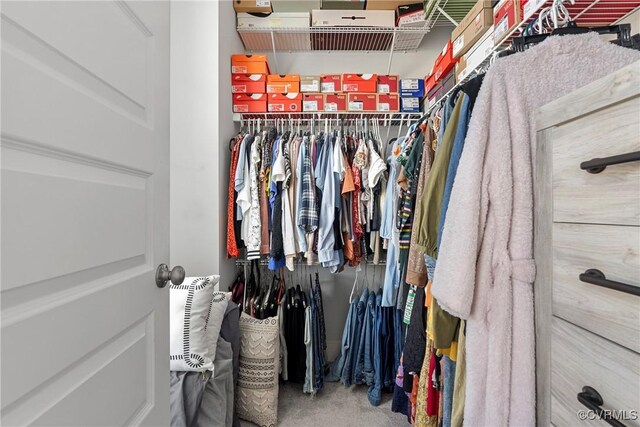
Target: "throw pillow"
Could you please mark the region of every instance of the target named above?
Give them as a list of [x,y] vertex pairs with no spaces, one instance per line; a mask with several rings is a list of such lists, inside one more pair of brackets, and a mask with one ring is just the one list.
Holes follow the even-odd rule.
[[[215,356],[215,346],[211,346],[211,338],[207,332],[208,327],[214,329],[217,322],[218,335],[226,307],[227,299],[223,293],[216,294],[213,290],[215,285],[219,280],[219,276],[215,276],[185,278],[184,282],[180,285],[170,285],[170,371],[199,371],[212,370]],[[216,313],[221,310],[221,316]]]
[[239,417],[263,427],[275,427],[277,423],[279,361],[279,324],[277,316],[261,320],[250,317],[247,313],[242,313],[239,321],[240,339],[240,353],[236,408]]

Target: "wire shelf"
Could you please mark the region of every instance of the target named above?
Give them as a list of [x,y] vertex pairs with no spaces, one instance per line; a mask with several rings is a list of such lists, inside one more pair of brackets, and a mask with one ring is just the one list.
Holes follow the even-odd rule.
[[417,50],[424,37],[430,30],[432,26],[426,21],[422,24],[405,27],[358,27],[354,26],[336,27],[314,27],[298,28],[290,27],[236,28],[247,51],[255,52],[276,51],[334,51],[392,51],[397,52]]
[[245,123],[250,120],[255,120],[260,119],[264,123],[272,122],[276,120],[287,119],[300,120],[302,124],[308,124],[313,121],[319,122],[325,119],[334,120],[342,119],[347,122],[359,119],[378,119],[381,126],[394,126],[405,125],[416,121],[423,115],[422,113],[376,112],[305,112],[301,113],[234,113],[233,118],[235,122]]
[[446,26],[457,25],[475,5],[476,1],[474,0],[429,0],[426,4],[427,21],[430,23],[430,27],[437,26]]
[[[572,6],[568,0],[565,4],[572,19],[580,26],[590,27],[610,25],[620,20],[632,12],[640,6],[640,1],[636,0],[577,0]],[[451,89],[440,97],[431,101],[425,98],[425,104],[423,110],[428,112],[436,106],[440,101],[448,96],[459,87],[484,70],[489,64],[494,56],[499,52],[509,47],[513,38],[521,35],[524,30],[538,15],[542,9],[552,4],[552,0],[547,0],[533,13],[531,17],[522,20],[508,35],[503,42],[497,45],[489,51],[482,62],[473,70],[472,70]]]

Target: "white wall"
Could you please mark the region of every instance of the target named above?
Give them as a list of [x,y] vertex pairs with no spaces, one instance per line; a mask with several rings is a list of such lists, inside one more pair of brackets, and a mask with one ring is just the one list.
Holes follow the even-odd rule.
[[234,126],[231,120],[229,63],[228,58],[233,51],[242,51],[242,45],[234,30],[235,20],[230,2],[226,6],[216,1],[180,1],[171,3],[171,116],[170,120],[171,156],[171,212],[170,234],[171,238],[171,263],[183,265],[190,277],[219,273],[222,277],[222,289],[232,280],[233,264],[226,260],[226,213],[229,155],[226,142],[232,137]]
[[223,192],[222,197],[223,204],[219,210],[219,214],[215,219],[218,223],[221,239],[220,266],[221,282],[226,290],[235,277],[235,263],[231,260],[226,259],[226,230],[227,208],[229,177],[230,153],[227,142],[235,135],[239,127],[232,119],[231,65],[230,58],[232,54],[244,52],[244,47],[236,31],[235,13],[231,0],[219,0],[218,29],[219,33],[218,44],[218,56],[219,60],[218,75],[218,132],[220,144],[218,151],[218,175]]

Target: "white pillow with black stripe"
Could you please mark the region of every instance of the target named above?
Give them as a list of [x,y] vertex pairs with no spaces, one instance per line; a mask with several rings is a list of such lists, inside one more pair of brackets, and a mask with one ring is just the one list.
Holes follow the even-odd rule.
[[217,341],[228,302],[227,295],[223,292],[215,292],[214,288],[220,280],[218,275],[186,278],[182,285],[170,285],[170,371],[200,371],[213,370],[213,361],[215,357]]

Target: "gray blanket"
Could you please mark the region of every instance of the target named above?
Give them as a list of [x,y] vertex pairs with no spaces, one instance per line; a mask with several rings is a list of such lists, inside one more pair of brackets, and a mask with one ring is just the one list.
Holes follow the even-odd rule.
[[170,399],[171,427],[239,426],[239,422],[234,413],[234,386],[237,375],[239,351],[239,335],[238,326],[239,312],[237,304],[230,302],[226,312],[217,346],[213,375],[211,371],[201,372],[170,372]]

